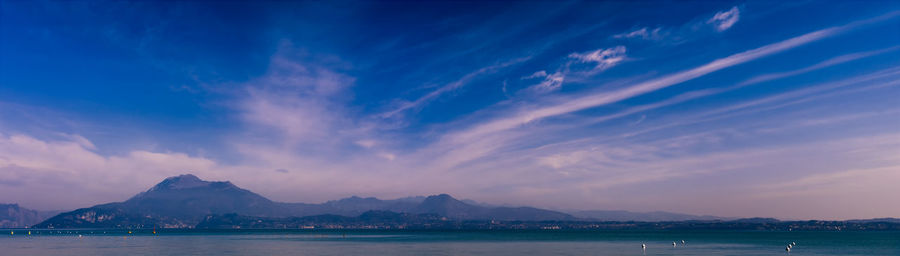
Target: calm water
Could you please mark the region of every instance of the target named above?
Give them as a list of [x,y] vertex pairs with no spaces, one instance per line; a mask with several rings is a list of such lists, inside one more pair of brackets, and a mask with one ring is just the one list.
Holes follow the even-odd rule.
[[[791,240],[797,243],[790,255],[900,255],[900,232],[813,232],[715,231],[232,231],[210,232],[184,231],[162,231],[155,235],[148,231],[136,232],[91,230],[69,231],[33,231],[30,237],[25,230],[15,230],[15,235],[9,235],[9,230],[0,230],[0,254],[5,255],[788,255],[783,249]],[[647,251],[641,251],[641,243],[647,243]],[[673,248],[672,241],[678,241],[678,246]],[[686,245],[682,246],[680,240],[686,240]]]

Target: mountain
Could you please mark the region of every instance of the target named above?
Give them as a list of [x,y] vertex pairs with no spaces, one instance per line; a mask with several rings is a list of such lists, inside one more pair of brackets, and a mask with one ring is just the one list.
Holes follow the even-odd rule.
[[21,207],[17,204],[0,204],[0,228],[27,228],[61,212],[62,211],[39,211]]
[[572,220],[576,218],[564,213],[528,207],[491,207],[466,203],[445,194],[426,197],[411,197],[392,200],[382,200],[375,198],[352,197],[318,204],[292,203],[275,202],[252,192],[238,187],[227,181],[204,181],[193,175],[187,174],[168,178],[146,191],[138,194],[124,202],[111,203],[94,206],[60,214],[35,226],[45,228],[97,228],[160,227],[176,228],[193,227],[211,215],[234,214],[268,219],[322,215],[333,215],[349,217],[356,217],[367,212],[374,211],[417,214],[434,214],[453,219],[468,220],[521,220],[525,221],[548,220]]
[[460,219],[473,219],[485,215],[486,208],[467,204],[452,197],[446,194],[441,194],[439,195],[429,196],[420,204],[413,209],[412,210],[413,213],[433,213],[451,218]]
[[238,187],[227,181],[223,182],[216,182],[204,181],[193,175],[187,174],[166,179],[147,191],[139,194],[122,203],[121,207],[153,216],[165,216],[187,220],[197,221],[205,215],[216,213],[239,213],[257,216],[282,216],[284,211],[279,204],[252,192]]
[[0,204],[0,228],[19,228],[29,226],[39,222],[42,220],[37,211],[21,207],[17,204]]
[[347,216],[356,216],[368,211],[375,210],[401,212],[409,212],[424,201],[425,197],[413,197],[390,200],[382,200],[372,197],[363,198],[355,196],[333,201],[329,201],[321,205],[321,208],[326,209],[329,213]]
[[187,174],[168,178],[146,191],[138,194],[124,202],[104,204],[60,214],[36,226],[39,227],[123,227],[134,226],[187,227],[193,226],[205,216],[211,214],[236,213],[258,216],[282,216],[286,211],[281,205],[249,191],[240,188],[229,182],[216,182],[204,181],[193,175]]
[[674,221],[701,220],[726,220],[731,219],[721,217],[705,215],[702,216],[659,211],[649,212],[635,212],[616,210],[592,210],[590,211],[579,211],[569,212],[574,216],[579,218],[603,221],[636,221],[651,222]]
[[554,211],[546,210],[530,207],[490,207],[470,204],[456,199],[446,194],[439,194],[441,195],[430,196],[410,212],[414,213],[432,213],[454,219],[511,220],[531,221],[550,220],[574,220],[576,218],[568,214]]

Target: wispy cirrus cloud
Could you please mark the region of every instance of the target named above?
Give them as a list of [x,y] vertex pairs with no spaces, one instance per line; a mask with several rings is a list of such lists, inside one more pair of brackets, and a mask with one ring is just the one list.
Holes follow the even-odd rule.
[[[758,75],[750,78],[731,86],[686,92],[666,100],[645,105],[637,106],[628,109],[621,112],[588,119],[588,123],[603,122],[637,113],[668,106],[704,97],[707,97],[739,89],[745,87],[783,78],[800,75],[856,60],[890,52],[900,48],[896,47],[891,47],[884,49],[848,54],[835,57],[825,60],[803,68],[787,71],[770,73]],[[884,78],[884,70],[869,75],[865,75],[856,77],[843,81],[842,86],[853,85],[858,85],[871,79]],[[812,87],[828,86],[827,84]]]
[[575,60],[575,63],[586,63],[593,66],[589,72],[597,72],[605,70],[617,65],[625,59],[626,48],[623,46],[617,46],[612,48],[598,49],[593,51],[580,53],[571,53],[568,57]]
[[618,39],[634,39],[653,40],[657,40],[661,39],[666,35],[662,31],[661,27],[651,29],[647,27],[642,27],[642,28],[628,32],[613,35],[612,37]]
[[721,11],[716,13],[713,17],[709,19],[706,23],[714,26],[717,31],[722,32],[732,27],[740,18],[740,9],[736,6],[726,11]]
[[414,100],[401,103],[400,106],[386,113],[382,114],[382,116],[387,118],[392,117],[402,112],[420,107],[429,102],[447,93],[452,92],[463,87],[476,79],[480,76],[493,73],[510,66],[522,63],[530,59],[530,57],[523,57],[484,67],[467,74],[452,82],[446,84]]
[[[824,98],[889,87],[895,87],[900,85],[900,69],[894,68],[889,68],[836,81],[818,84],[803,88],[736,103],[706,110],[681,120],[641,130],[633,131],[623,134],[624,137],[632,137],[682,126],[687,126],[718,121],[770,110],[782,109],[789,106]],[[651,109],[678,103],[698,97],[708,96],[708,93],[719,93],[719,91],[697,91],[690,93],[686,93],[662,102],[632,108],[617,114],[599,117],[592,121],[600,122]],[[793,124],[787,126],[802,126],[802,120],[800,124]],[[768,128],[764,130],[772,130]]]
[[626,47],[620,45],[609,48],[601,48],[585,52],[574,52],[569,54],[566,58],[565,62],[561,65],[552,73],[548,73],[544,70],[537,71],[530,75],[522,77],[523,80],[536,79],[542,79],[539,83],[533,85],[525,89],[524,92],[533,93],[545,93],[559,90],[568,77],[576,77],[581,78],[586,77],[590,77],[620,64],[627,59],[626,52]]
[[716,32],[724,32],[736,24],[740,18],[740,8],[736,6],[728,10],[718,12],[708,19],[691,21],[680,26],[659,26],[651,27],[645,26],[617,34],[612,35],[611,38],[621,40],[663,41],[669,44],[679,44],[684,42],[697,40],[708,34],[710,29]]
[[555,91],[561,88],[563,83],[565,80],[565,72],[560,71],[549,74],[545,74],[539,77],[531,77],[534,78],[542,78],[542,81],[528,88],[528,91],[533,92],[540,93],[544,93],[548,92]]
[[241,90],[237,92],[236,107],[241,113],[240,117],[248,124],[250,129],[275,132],[283,135],[281,142],[330,144],[325,141],[334,141],[330,136],[337,132],[336,127],[345,127],[347,122],[352,122],[346,114],[343,102],[351,98],[349,88],[354,84],[354,79],[331,68],[298,60],[305,57],[291,53],[290,45],[283,45],[281,50],[272,57],[267,74],[241,85]]
[[475,126],[464,132],[453,135],[463,138],[475,138],[492,133],[509,130],[534,121],[550,117],[574,112],[616,102],[671,86],[703,76],[710,73],[778,53],[840,34],[857,27],[897,16],[898,12],[894,12],[869,19],[858,21],[845,25],[828,28],[811,32],[801,35],[715,60],[703,65],[690,69],[640,83],[614,91],[596,93],[565,100],[560,103],[551,104],[517,112],[512,115],[498,118]]
[[549,75],[547,73],[545,70],[539,70],[530,75],[521,77],[520,79],[526,79],[539,78],[543,78]]

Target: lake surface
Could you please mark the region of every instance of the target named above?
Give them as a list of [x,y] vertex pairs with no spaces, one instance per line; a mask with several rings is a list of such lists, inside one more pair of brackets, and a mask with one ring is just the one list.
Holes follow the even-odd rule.
[[[790,255],[900,255],[900,231],[846,232],[700,231],[568,231],[562,230],[518,231],[373,231],[365,230],[343,231],[303,230],[221,231],[161,230],[156,235],[149,230],[128,232],[121,230],[32,230],[29,236],[26,230],[12,230],[16,234],[10,235],[10,230],[0,230],[0,254],[5,255],[788,255],[784,248],[790,242],[797,242]],[[646,252],[641,249],[641,243],[647,244]],[[673,241],[678,241],[676,248],[671,245]]]

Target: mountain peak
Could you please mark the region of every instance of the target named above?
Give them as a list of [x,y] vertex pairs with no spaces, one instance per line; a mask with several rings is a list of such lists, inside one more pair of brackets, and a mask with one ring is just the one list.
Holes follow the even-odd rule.
[[457,200],[448,194],[441,194],[437,195],[431,195],[424,199],[427,201],[457,201]]
[[202,187],[207,187],[214,182],[206,181],[202,180],[196,176],[191,174],[181,174],[183,175],[169,177],[159,183],[148,191],[155,191],[177,189],[184,189]]
[[200,180],[198,177],[192,174],[181,174],[181,175],[169,177],[169,178],[166,179],[174,179],[191,180]]

